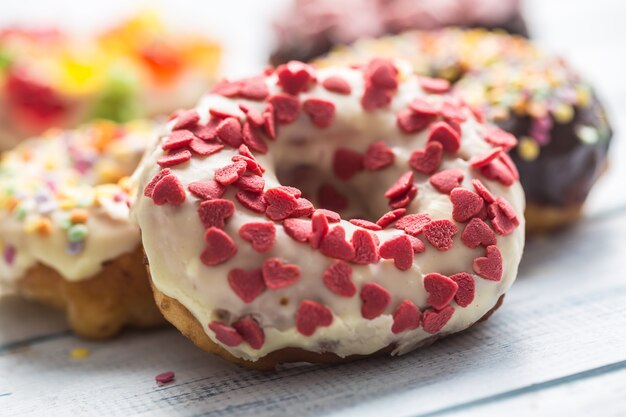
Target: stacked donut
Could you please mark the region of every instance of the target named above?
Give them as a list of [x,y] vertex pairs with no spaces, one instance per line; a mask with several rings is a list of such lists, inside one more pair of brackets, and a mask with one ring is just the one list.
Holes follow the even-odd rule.
[[415,76],[409,62],[375,59],[358,68],[334,67],[318,69],[295,61],[260,76],[236,82],[221,82],[195,109],[178,113],[169,125],[169,131],[149,153],[138,171],[140,194],[132,210],[140,229],[158,304],[165,317],[202,348],[251,367],[270,368],[279,363],[294,361],[333,361],[379,353],[402,354],[442,336],[465,329],[489,313],[514,280],[524,243],[523,196],[516,170],[506,152],[516,141],[511,135],[482,123],[479,116],[455,97],[445,94],[447,81]]
[[135,193],[127,177],[133,172],[148,144],[154,140],[154,127],[145,121],[120,126],[109,122],[95,122],[74,131],[49,131],[42,137],[24,141],[14,149],[3,154],[0,164],[0,245],[2,252],[0,263],[0,283],[6,290],[66,310],[70,324],[79,335],[91,338],[106,338],[115,334],[126,324],[143,327],[161,324],[162,318],[155,306],[144,266],[138,228],[129,222],[129,204]]
[[123,122],[140,117],[150,117],[168,113],[178,108],[193,105],[214,80],[220,51],[217,45],[199,37],[168,33],[154,15],[143,13],[93,38],[82,39],[54,30],[33,30],[7,29],[0,32],[0,150],[9,149],[24,138],[39,134],[51,127],[71,128],[92,119],[102,118]]
[[605,168],[608,149],[612,133],[605,111],[590,85],[562,59],[544,52],[524,38],[478,30],[445,29],[431,32],[408,32],[397,36],[362,40],[347,48],[338,49],[327,57],[315,62],[320,66],[365,62],[375,56],[400,57],[410,60],[417,74],[444,78],[452,84],[452,92],[470,105],[480,110],[488,121],[515,135],[520,143],[510,154],[520,173],[527,200],[527,230],[534,232],[544,232],[560,227],[577,219],[582,214],[582,207],[593,185]]

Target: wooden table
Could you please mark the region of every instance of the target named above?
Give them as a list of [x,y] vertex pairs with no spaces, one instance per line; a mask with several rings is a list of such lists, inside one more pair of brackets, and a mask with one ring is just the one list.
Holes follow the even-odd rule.
[[[44,308],[12,298],[0,300],[0,416],[136,415],[269,416],[458,416],[462,415],[497,416],[557,415],[578,416],[626,416],[626,268],[626,167],[626,143],[620,137],[626,122],[626,40],[626,2],[602,0],[537,0],[527,3],[530,25],[539,42],[567,56],[594,81],[610,107],[616,135],[611,157],[611,169],[595,189],[587,208],[587,216],[575,227],[552,237],[529,239],[518,279],[501,310],[484,324],[401,358],[381,358],[337,366],[290,366],[275,374],[246,371],[200,351],[172,328],[145,333],[130,332],[108,343],[89,343],[71,336],[61,316]],[[242,21],[254,25],[255,16],[270,16],[262,2],[238,0],[220,7],[240,13]],[[263,54],[244,57],[246,47],[254,49],[255,39],[268,44],[254,33],[237,38],[238,52],[229,57],[229,67],[245,72],[237,62],[250,62]],[[33,5],[1,5],[0,23],[32,9]],[[160,387],[154,383],[154,375],[170,370],[176,371],[176,382]],[[91,353],[83,359],[72,358],[71,351],[81,346]],[[161,1],[173,7],[192,4],[184,1]],[[113,0],[110,12],[123,3]]]

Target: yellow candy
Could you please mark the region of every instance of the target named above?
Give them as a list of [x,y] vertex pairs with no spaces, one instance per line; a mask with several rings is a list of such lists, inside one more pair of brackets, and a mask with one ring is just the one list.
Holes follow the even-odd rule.
[[567,123],[571,121],[574,115],[574,111],[573,107],[567,104],[559,104],[553,109],[552,113],[554,117],[558,122],[563,124]]
[[521,158],[527,161],[533,161],[538,157],[540,152],[540,148],[537,142],[533,139],[529,137],[523,137],[519,142],[518,146],[517,151]]
[[81,347],[77,347],[77,348],[72,349],[70,353],[71,358],[75,360],[79,360],[84,359],[90,356],[91,352],[86,348]]

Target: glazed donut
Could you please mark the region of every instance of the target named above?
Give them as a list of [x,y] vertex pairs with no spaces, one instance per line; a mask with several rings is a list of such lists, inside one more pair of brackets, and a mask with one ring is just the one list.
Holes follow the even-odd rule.
[[140,193],[130,213],[140,228],[157,303],[167,319],[202,348],[249,367],[271,368],[280,363],[296,361],[334,361],[380,353],[403,354],[438,337],[466,329],[489,312],[515,279],[524,243],[523,194],[514,166],[503,149],[516,142],[512,136],[481,123],[459,100],[445,94],[446,81],[414,76],[407,62],[376,59],[361,68],[335,67],[319,69],[294,61],[265,75],[234,82],[223,81],[194,109],[177,114],[164,135],[136,172]]
[[134,171],[149,142],[154,140],[154,127],[146,122],[136,122],[126,125],[116,125],[110,122],[95,122],[74,131],[49,131],[42,137],[23,141],[14,149],[3,154],[0,163],[0,244],[3,256],[0,262],[0,281],[5,293],[14,293],[66,310],[71,327],[81,336],[92,338],[107,338],[118,332],[125,324],[146,327],[162,324],[163,319],[155,305],[143,261],[139,230],[129,222],[129,204],[135,189],[126,177]]
[[344,0],[293,0],[290,9],[275,23],[276,47],[271,57],[272,64],[277,65],[293,60],[308,61],[329,52],[335,46],[348,45],[360,39],[400,33],[409,30],[432,30],[450,26],[465,27],[478,27],[503,30],[513,34],[528,36],[526,25],[521,12],[519,0]]
[[85,39],[55,30],[26,30],[11,28],[0,31],[0,150],[8,149],[23,139],[37,135],[50,127],[72,128],[91,119],[105,119],[122,122],[138,118],[167,114],[178,108],[192,106],[214,81],[220,50],[217,45],[199,37],[176,34],[167,31],[155,15],[142,13],[107,31]]
[[525,191],[527,201],[526,216],[528,232],[540,232],[558,228],[577,219],[581,214],[583,205],[593,185],[605,168],[608,150],[612,132],[603,106],[588,83],[562,59],[544,52],[524,38],[478,30],[447,29],[433,32],[409,32],[398,36],[359,41],[349,48],[339,49],[316,63],[323,66],[367,61],[374,56],[397,57],[410,60],[418,74],[444,78],[453,83],[453,92],[469,104],[482,111],[488,121],[515,135],[520,143],[510,154],[520,172],[520,180]]

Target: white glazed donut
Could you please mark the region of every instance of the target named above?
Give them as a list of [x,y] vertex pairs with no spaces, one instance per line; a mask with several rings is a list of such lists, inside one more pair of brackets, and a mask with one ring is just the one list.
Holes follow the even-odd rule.
[[466,329],[488,313],[514,281],[524,244],[523,215],[524,197],[516,172],[504,150],[515,145],[515,138],[481,122],[480,115],[446,93],[448,82],[415,76],[406,62],[377,59],[360,68],[332,67],[317,70],[294,61],[262,76],[236,82],[221,82],[195,109],[177,114],[156,148],[147,155],[137,173],[140,190],[144,190],[132,208],[132,216],[139,225],[157,300],[165,316],[201,347],[248,366],[270,367],[280,362],[308,360],[329,360],[384,351],[401,355],[437,337]]

